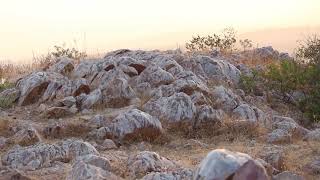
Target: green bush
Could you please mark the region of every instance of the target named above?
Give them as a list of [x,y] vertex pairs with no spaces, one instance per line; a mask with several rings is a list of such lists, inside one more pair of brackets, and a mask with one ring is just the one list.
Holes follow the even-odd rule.
[[265,82],[265,86],[267,90],[277,93],[281,96],[284,101],[288,102],[292,96],[294,92],[298,91],[303,93],[304,95],[299,101],[297,105],[312,121],[320,121],[320,38],[317,36],[313,36],[308,38],[298,47],[296,56],[297,58],[293,61],[281,61],[278,63],[274,63],[267,67],[267,71],[263,73],[263,77]]
[[279,64],[277,63],[270,64],[267,68],[266,72],[262,73],[265,80],[266,86],[269,90],[273,90],[278,93],[285,100],[295,91],[299,89],[305,79],[303,78],[305,78],[303,74],[305,70],[304,70],[303,66],[298,63],[294,61],[282,60]]
[[[9,108],[13,106],[15,102],[16,98],[16,95],[14,94],[10,95],[1,95],[0,98],[0,108]],[[0,93],[7,89],[14,87],[14,84],[8,82],[4,82],[6,83],[0,84]]]
[[254,93],[254,92],[257,88],[259,81],[260,74],[257,71],[253,70],[251,75],[243,75],[243,73],[240,77],[239,85],[241,89],[243,89],[247,94]]

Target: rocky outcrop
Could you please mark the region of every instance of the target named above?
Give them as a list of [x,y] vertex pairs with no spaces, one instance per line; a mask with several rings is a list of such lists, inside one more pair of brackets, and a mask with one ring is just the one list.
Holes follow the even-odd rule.
[[218,149],[213,151],[212,151],[203,159],[201,163],[198,167],[194,175],[195,180],[227,179],[247,179],[252,177],[254,179],[263,179],[267,180],[268,177],[264,168],[261,164],[251,158],[249,155],[241,153],[228,151],[223,149]]

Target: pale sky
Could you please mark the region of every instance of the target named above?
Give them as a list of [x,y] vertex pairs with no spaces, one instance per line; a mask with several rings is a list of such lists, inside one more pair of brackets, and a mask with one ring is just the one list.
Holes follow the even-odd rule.
[[242,33],[268,29],[307,26],[320,26],[320,0],[269,0],[265,1],[255,0],[132,0],[0,0],[0,61],[9,59],[15,61],[31,58],[33,53],[37,54],[46,53],[53,45],[65,43],[70,45],[77,41],[78,48],[86,50],[89,54],[104,53],[109,50],[121,48],[146,49],[169,49],[184,45],[186,41],[190,39],[192,35],[213,33],[226,27],[233,27]]

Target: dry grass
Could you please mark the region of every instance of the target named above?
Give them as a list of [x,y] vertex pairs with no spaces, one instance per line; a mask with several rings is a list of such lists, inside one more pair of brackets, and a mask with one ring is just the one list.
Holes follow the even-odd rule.
[[9,120],[1,118],[0,119],[0,136],[6,136],[4,137],[8,136],[10,131],[9,132],[10,124]]

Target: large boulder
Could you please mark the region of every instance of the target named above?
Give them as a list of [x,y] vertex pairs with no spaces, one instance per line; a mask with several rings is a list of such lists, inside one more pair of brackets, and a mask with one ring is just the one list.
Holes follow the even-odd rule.
[[147,102],[143,107],[144,110],[152,115],[164,120],[167,122],[171,123],[184,122],[192,122],[192,121],[195,117],[196,112],[196,108],[192,101],[190,97],[184,93],[175,93],[174,95],[167,97],[163,97],[156,100]]
[[109,81],[107,86],[102,92],[102,94],[104,98],[104,102],[107,106],[112,107],[118,108],[120,107],[124,107],[130,104],[130,100],[136,97],[136,94],[128,83],[126,79],[122,78],[116,78],[111,81]]
[[[54,84],[56,84],[56,86],[60,86],[65,83],[66,79],[60,74],[53,72],[34,72],[18,81],[16,87],[20,92],[20,96],[18,101],[18,105],[22,106],[32,104],[38,102],[40,99],[44,94],[48,97],[51,97],[51,94],[55,92],[58,88],[54,88]],[[49,84],[53,84],[50,87]],[[47,87],[49,86],[50,88]]]
[[119,115],[111,121],[108,125],[97,130],[97,135],[100,139],[109,138],[120,140],[125,140],[135,138],[152,139],[158,136],[162,133],[162,127],[160,121],[156,118],[148,114],[137,109],[133,109]]
[[215,106],[219,107],[226,112],[232,112],[240,103],[240,98],[229,89],[226,89],[226,88],[222,86],[217,86],[219,87],[215,87],[212,93],[212,96],[214,100]]
[[224,60],[214,59],[207,56],[200,56],[196,57],[196,58],[199,63],[200,63],[203,70],[205,74],[209,79],[216,80],[225,80],[230,81],[235,84],[237,84],[239,81],[241,72],[233,65]]
[[264,168],[260,163],[252,159],[249,155],[241,153],[228,151],[223,149],[219,149],[212,151],[206,156],[198,167],[194,175],[194,179],[197,180],[228,179],[247,179],[251,177],[255,180],[258,176],[258,179],[267,180],[268,177]]
[[255,107],[250,106],[247,104],[242,104],[233,110],[233,118],[240,120],[244,120],[255,123],[259,122],[264,123],[265,118],[265,114],[259,109]]
[[50,144],[40,143],[32,146],[24,147],[18,147],[11,150],[4,154],[1,159],[3,165],[13,167],[11,168],[26,170],[34,170],[49,166],[55,161],[68,162],[77,157],[90,154],[98,154],[97,150],[90,144],[86,142],[79,140],[67,139],[69,140],[62,141],[54,144]]
[[136,81],[137,81],[137,84],[146,82],[150,83],[152,87],[157,87],[161,85],[166,85],[171,83],[174,81],[174,77],[168,72],[155,65],[150,65],[141,73]]

